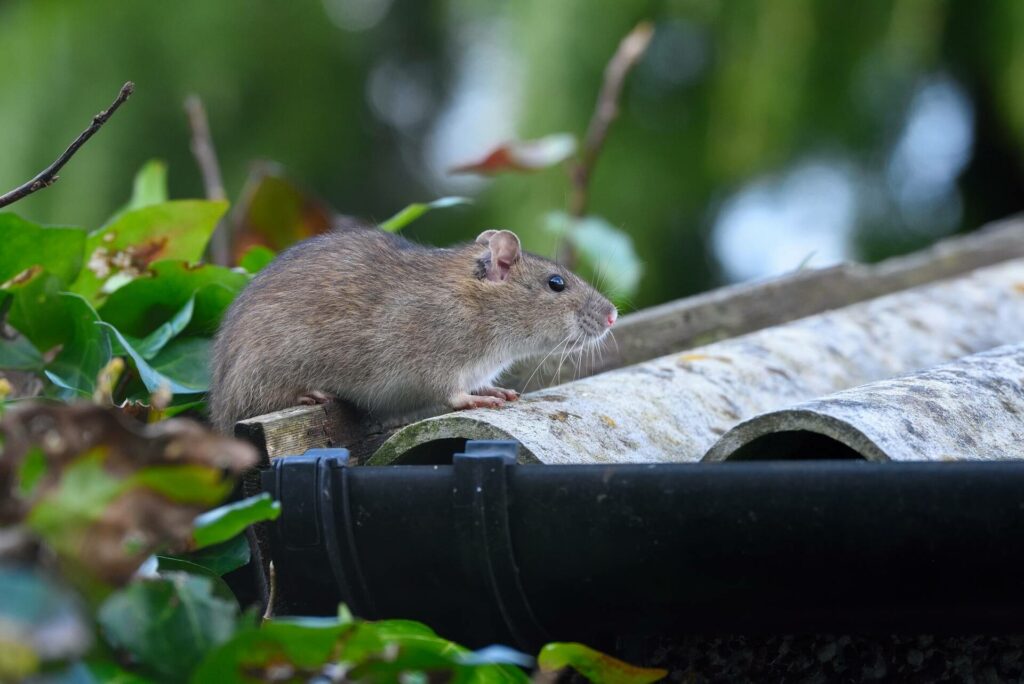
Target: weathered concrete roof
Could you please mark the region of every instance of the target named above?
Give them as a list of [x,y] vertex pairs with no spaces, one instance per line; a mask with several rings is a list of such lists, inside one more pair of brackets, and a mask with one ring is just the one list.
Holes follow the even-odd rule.
[[[526,394],[520,401],[502,408],[376,421],[341,405],[295,409],[245,421],[238,428],[274,457],[320,446],[350,446],[359,459],[379,464],[414,460],[428,444],[461,439],[516,439],[523,445],[521,460],[542,463],[681,462],[723,458],[853,456],[879,460],[1016,458],[1017,410],[1024,392],[1024,373],[1010,373],[1021,356],[1012,345],[987,355],[987,351],[1024,340],[1024,220],[1009,220],[917,253],[871,266],[852,264],[724,289],[632,314],[617,327],[617,344],[595,365],[572,370],[586,377]],[[1005,428],[1005,442],[978,440],[978,420]],[[557,371],[542,366],[537,375],[550,385],[558,382]],[[512,384],[519,384],[534,368],[513,369]]]

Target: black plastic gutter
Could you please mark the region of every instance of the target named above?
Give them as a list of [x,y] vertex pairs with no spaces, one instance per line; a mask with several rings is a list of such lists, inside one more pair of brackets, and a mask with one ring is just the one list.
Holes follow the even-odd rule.
[[421,619],[442,634],[475,647],[497,641],[531,649],[548,640],[578,640],[598,644],[615,635],[782,632],[905,633],[983,633],[1023,631],[1024,616],[1024,462],[875,464],[859,461],[817,461],[585,466],[515,466],[515,443],[469,442],[449,466],[347,467],[344,450],[318,450],[276,461],[263,475],[263,487],[282,502],[283,512],[270,531],[279,600],[291,614],[333,614],[340,600],[362,617]]

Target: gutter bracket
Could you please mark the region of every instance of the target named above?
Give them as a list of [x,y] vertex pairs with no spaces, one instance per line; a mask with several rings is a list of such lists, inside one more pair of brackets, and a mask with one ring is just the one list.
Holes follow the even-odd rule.
[[[319,508],[319,527],[323,534],[325,552],[340,595],[354,614],[367,619],[375,618],[375,606],[365,581],[355,543],[354,522],[349,501],[349,451],[342,448],[319,448],[308,450],[304,456],[316,458],[317,464],[317,490],[321,504]],[[336,485],[340,491],[335,491]]]
[[463,565],[479,587],[490,595],[508,632],[520,647],[535,650],[550,640],[534,614],[521,583],[510,531],[507,479],[508,469],[516,465],[519,444],[515,441],[485,440],[471,440],[466,443],[464,453],[456,453],[453,458],[454,484],[453,500],[456,530],[463,556]]

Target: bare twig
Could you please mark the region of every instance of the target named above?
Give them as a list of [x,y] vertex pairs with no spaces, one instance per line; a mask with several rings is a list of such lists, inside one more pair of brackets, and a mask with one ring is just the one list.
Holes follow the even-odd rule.
[[261,624],[270,620],[273,618],[276,599],[277,588],[276,583],[276,571],[273,561],[271,560],[268,567],[268,597],[265,609],[261,619]]
[[[191,149],[201,173],[207,198],[213,200],[225,200],[227,197],[220,168],[209,127],[207,115],[201,99],[196,95],[190,95],[185,102],[185,109],[188,116],[192,134]],[[231,223],[226,217],[220,221],[210,243],[210,256],[212,262],[221,265],[230,265],[231,253]]]
[[118,95],[109,108],[94,116],[91,123],[53,163],[28,182],[0,196],[0,208],[9,205],[37,191],[53,184],[59,179],[58,172],[63,167],[85,142],[95,134],[124,102],[129,98],[134,91],[134,83],[130,81],[123,85]]
[[[572,187],[569,205],[569,213],[576,217],[584,216],[587,208],[590,179],[611,125],[618,115],[622,89],[627,75],[647,50],[654,32],[654,26],[650,21],[640,23],[624,37],[606,67],[603,82],[578,159],[570,168]],[[574,266],[575,256],[571,243],[564,241],[560,250],[560,260],[570,268]]]

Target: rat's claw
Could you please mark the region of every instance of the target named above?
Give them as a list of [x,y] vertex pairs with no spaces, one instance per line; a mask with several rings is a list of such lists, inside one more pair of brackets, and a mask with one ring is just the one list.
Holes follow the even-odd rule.
[[450,406],[456,410],[464,410],[476,408],[496,408],[504,405],[505,399],[500,396],[483,396],[474,394],[460,393],[452,397],[449,402]]
[[496,387],[485,387],[476,391],[476,394],[481,395],[501,398],[507,401],[516,401],[519,397],[518,391]]
[[297,401],[298,405],[316,405],[326,403],[334,399],[329,395],[320,391],[311,391],[297,397]]

